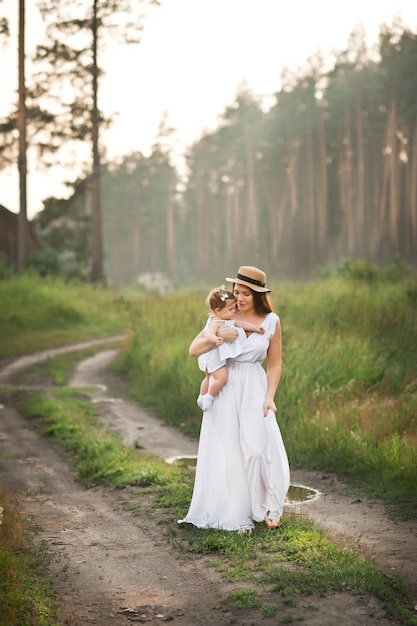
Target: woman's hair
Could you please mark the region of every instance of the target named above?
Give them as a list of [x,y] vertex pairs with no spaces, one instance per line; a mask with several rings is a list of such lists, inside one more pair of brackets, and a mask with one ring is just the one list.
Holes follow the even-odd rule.
[[213,312],[216,309],[223,309],[229,300],[236,301],[236,296],[230,291],[226,290],[224,286],[220,286],[222,287],[215,288],[211,290],[206,299],[206,303],[210,308]]
[[[272,303],[269,292],[257,292],[253,290],[249,287],[247,287],[251,292],[253,296],[253,301],[255,312],[259,315],[265,315],[269,313],[274,311]],[[235,284],[233,284],[233,291],[235,287]]]
[[254,306],[256,313],[261,315],[270,313],[274,311],[269,292],[262,293],[264,292],[258,292],[251,290],[253,294],[253,298]]

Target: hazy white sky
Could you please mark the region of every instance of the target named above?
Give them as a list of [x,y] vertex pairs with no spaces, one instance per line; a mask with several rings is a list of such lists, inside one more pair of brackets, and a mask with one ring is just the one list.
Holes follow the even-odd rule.
[[[245,81],[255,93],[266,97],[279,90],[281,71],[285,68],[295,70],[319,50],[324,56],[346,47],[350,33],[360,24],[364,26],[369,47],[376,44],[381,23],[391,24],[394,17],[399,16],[408,27],[417,32],[417,0],[350,0],[339,4],[331,0],[251,0],[161,0],[161,7],[149,9],[140,46],[113,49],[105,54],[107,77],[101,86],[100,105],[106,112],[119,112],[115,124],[104,138],[110,157],[136,149],[147,153],[155,138],[163,115],[167,113],[170,126],[176,129],[175,144],[179,152],[208,129],[216,128],[218,117],[235,98],[239,85]],[[2,75],[2,94],[0,102],[0,115],[7,113],[17,87],[16,28],[17,0],[2,0],[0,11],[10,19],[12,30],[9,48],[0,48]],[[29,163],[28,208],[30,217],[42,207],[42,199],[52,195],[66,195],[61,181],[76,178],[77,172],[53,172],[42,174],[36,172],[36,163]],[[0,202],[12,210],[18,210],[18,174],[14,169],[0,174]],[[27,49],[31,48],[42,26],[33,0],[26,0],[30,14],[27,30]]]

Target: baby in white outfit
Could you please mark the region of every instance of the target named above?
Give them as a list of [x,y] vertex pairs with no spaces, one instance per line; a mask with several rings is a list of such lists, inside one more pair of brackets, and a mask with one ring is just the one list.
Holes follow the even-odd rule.
[[[214,348],[198,357],[199,368],[206,374],[201,384],[197,404],[205,412],[210,408],[215,398],[227,381],[228,375],[226,365],[227,359],[236,357],[241,351],[242,340],[246,338],[246,332],[255,332],[264,333],[264,328],[234,319],[237,303],[234,294],[223,287],[219,287],[212,290],[209,294],[206,301],[212,312],[207,321],[205,328],[205,337],[213,342]],[[236,327],[239,335],[234,342],[225,342],[217,333],[221,328]]]

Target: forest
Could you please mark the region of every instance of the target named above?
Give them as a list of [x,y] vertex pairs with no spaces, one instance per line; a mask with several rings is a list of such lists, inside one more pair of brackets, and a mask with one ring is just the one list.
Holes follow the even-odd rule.
[[[175,284],[215,281],[241,264],[260,264],[274,280],[308,279],[351,258],[384,267],[396,257],[413,266],[417,265],[417,35],[395,21],[391,26],[381,26],[377,55],[366,48],[364,34],[359,28],[351,35],[347,49],[337,52],[330,68],[320,57],[307,59],[304,68],[296,73],[284,72],[281,87],[267,111],[258,96],[242,85],[234,101],[226,106],[217,128],[204,134],[186,150],[187,175],[180,174],[164,141],[171,129],[161,126],[160,135],[150,156],[135,152],[114,163],[107,161],[102,147],[100,183],[104,278],[111,284],[133,285],[141,273],[163,273]],[[94,251],[94,196],[92,192],[93,169],[72,185],[70,199],[48,198],[34,222],[46,249],[32,261],[43,273],[53,271],[89,279]],[[0,134],[4,137],[8,128],[3,123]]]

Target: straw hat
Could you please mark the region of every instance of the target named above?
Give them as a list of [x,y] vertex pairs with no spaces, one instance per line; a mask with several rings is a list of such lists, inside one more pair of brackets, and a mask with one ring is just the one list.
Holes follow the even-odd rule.
[[241,266],[237,273],[236,278],[226,278],[226,281],[237,284],[241,284],[248,287],[254,291],[262,293],[270,292],[272,290],[265,288],[266,278],[266,274],[261,270],[255,267],[251,266]]

